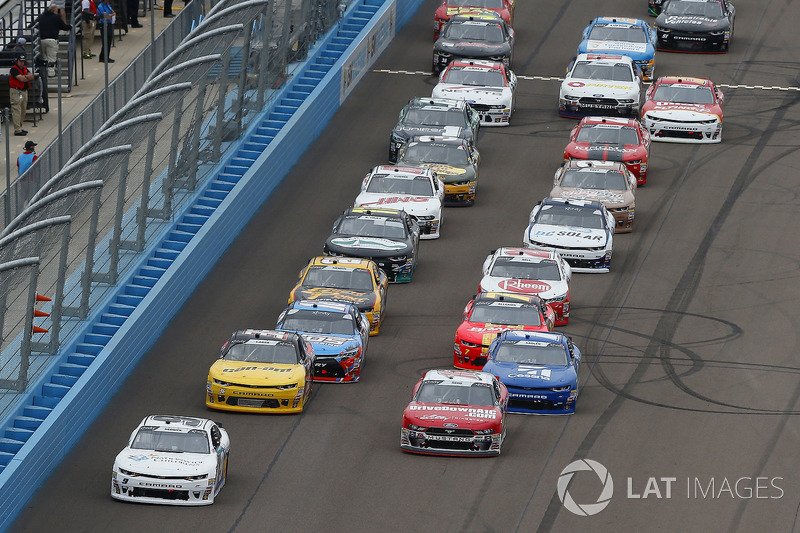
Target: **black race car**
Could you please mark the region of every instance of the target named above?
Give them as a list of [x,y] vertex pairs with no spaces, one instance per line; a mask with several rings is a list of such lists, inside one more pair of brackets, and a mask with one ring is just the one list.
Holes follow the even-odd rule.
[[346,210],[335,221],[332,233],[325,243],[324,253],[333,256],[363,257],[373,260],[387,275],[390,283],[410,282],[416,265],[419,245],[420,230],[416,221],[404,211],[384,208],[353,207]]
[[507,67],[511,67],[514,41],[514,32],[510,25],[494,13],[470,15],[459,15],[451,17],[445,25],[438,40],[434,44],[432,68],[434,73],[440,72],[454,59],[480,59],[503,62]]
[[657,36],[656,46],[658,50],[689,52],[727,52],[734,28],[735,8],[728,0],[664,0],[661,11],[655,21]]
[[389,161],[393,163],[397,162],[398,151],[405,143],[416,136],[427,135],[441,135],[461,138],[473,145],[477,142],[480,120],[478,113],[464,100],[446,98],[418,97],[411,99],[399,114],[398,122],[393,129],[391,134],[389,152]]

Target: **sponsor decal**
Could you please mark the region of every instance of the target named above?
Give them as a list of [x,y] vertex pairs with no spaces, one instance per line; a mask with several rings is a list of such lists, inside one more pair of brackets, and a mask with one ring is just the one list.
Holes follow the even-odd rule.
[[250,366],[246,367],[223,368],[222,373],[234,373],[248,371],[257,371],[285,373],[286,372],[292,372],[294,368],[284,368],[265,366]]
[[383,197],[373,202],[361,202],[359,206],[382,205],[393,204],[398,203],[419,202],[423,203],[429,201],[432,197],[422,197],[400,196],[396,196],[392,197]]
[[475,418],[494,419],[498,418],[498,414],[496,410],[492,409],[483,409],[471,407],[442,406],[410,405],[408,410],[415,411],[450,412],[456,414],[460,414],[469,417]]
[[436,163],[432,164],[426,164],[426,166],[435,172],[439,174],[452,175],[460,175],[466,173],[466,169],[455,167],[449,165],[443,164]]
[[423,415],[419,417],[418,416],[419,420],[447,420],[447,416],[439,415],[432,414],[430,415]]
[[603,202],[614,203],[622,203],[624,199],[623,195],[607,190],[573,189],[575,190],[562,190],[559,196],[569,198],[573,197],[582,198],[586,198]]
[[567,85],[571,87],[584,87],[586,83],[574,81],[573,82],[569,82]]
[[684,110],[696,112],[704,112],[709,110],[709,106],[705,104],[683,103],[655,101],[654,109],[661,110]]
[[607,50],[642,53],[646,51],[647,43],[638,43],[619,41],[606,41],[590,40],[587,44],[587,52],[594,52],[602,50]]
[[668,16],[664,19],[666,24],[674,24],[697,25],[717,25],[717,19],[707,18],[708,17],[688,16]]
[[332,239],[332,243],[338,246],[357,248],[367,248],[389,250],[401,250],[406,248],[406,244],[388,239],[365,237],[349,237],[347,238],[338,238]]
[[313,335],[305,333],[302,333],[303,338],[309,342],[313,344],[318,344],[328,346],[336,347],[341,346],[351,341],[351,338],[342,337],[338,337],[323,335]]
[[507,376],[510,378],[531,378],[545,380],[550,380],[552,371],[547,368],[540,368],[538,369],[534,369],[523,372],[511,373]]
[[521,293],[535,293],[544,292],[552,289],[552,286],[542,281],[534,280],[512,279],[510,280],[504,280],[498,283],[499,289]]
[[573,237],[580,238],[589,240],[600,241],[604,240],[602,235],[585,234],[579,231],[550,231],[538,230],[535,232],[535,236],[550,236],[548,237],[557,236]]

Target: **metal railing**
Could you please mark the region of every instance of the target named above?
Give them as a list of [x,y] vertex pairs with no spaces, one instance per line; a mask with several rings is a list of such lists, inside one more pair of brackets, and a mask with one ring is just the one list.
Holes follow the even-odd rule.
[[132,269],[140,253],[192,198],[195,191],[207,182],[226,153],[286,80],[286,65],[316,36],[336,21],[338,0],[192,0],[154,44],[155,51],[147,49],[66,128],[61,140],[45,150],[33,166],[0,195],[0,332],[0,417],[13,402],[13,397],[44,371],[64,342],[82,330],[83,322],[115,289],[115,284]]

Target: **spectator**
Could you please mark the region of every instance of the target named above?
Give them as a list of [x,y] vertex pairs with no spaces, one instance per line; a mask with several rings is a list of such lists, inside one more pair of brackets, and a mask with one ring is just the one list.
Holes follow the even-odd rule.
[[25,54],[26,52],[26,46],[27,40],[23,37],[19,37],[14,48],[14,52],[17,54]]
[[16,57],[14,65],[10,68],[9,76],[10,94],[10,104],[12,117],[12,121],[14,126],[14,135],[19,136],[27,135],[28,132],[22,128],[26,113],[27,113],[28,91],[34,78],[34,74],[29,71],[25,64],[25,54],[20,54]]
[[29,168],[38,157],[35,153],[35,148],[38,144],[29,140],[24,144],[24,152],[18,156],[17,163],[19,177]]
[[82,34],[82,39],[83,57],[89,59],[95,56],[91,50],[94,39],[94,33],[96,28],[97,12],[97,8],[93,0],[82,0],[81,8],[82,10],[82,24],[81,28]]
[[164,0],[164,17],[167,18],[171,18],[175,16],[172,12],[172,6],[173,0]]
[[51,4],[45,12],[40,15],[38,19],[40,40],[43,54],[47,64],[48,77],[55,77],[55,63],[57,59],[59,43],[58,38],[60,30],[70,31],[70,27],[61,19],[57,12],[58,8],[56,4]]
[[103,0],[97,5],[98,19],[98,23],[101,29],[102,48],[99,57],[100,62],[112,63],[116,61],[109,57],[112,43],[114,26],[116,16],[115,12],[108,2],[108,0]]
[[138,18],[139,4],[139,0],[126,0],[128,25],[129,24],[131,28],[142,28],[143,26],[139,23]]
[[62,22],[66,23],[66,11],[65,13],[66,0],[52,0],[52,4],[56,5],[57,11],[61,18]]

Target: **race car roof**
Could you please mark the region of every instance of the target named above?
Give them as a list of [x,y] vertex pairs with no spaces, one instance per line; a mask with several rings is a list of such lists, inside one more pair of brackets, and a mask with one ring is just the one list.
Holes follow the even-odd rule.
[[424,381],[445,381],[456,384],[470,385],[474,383],[480,383],[491,384],[493,380],[491,375],[485,372],[462,370],[436,369],[427,371],[423,378]]
[[232,335],[231,340],[237,343],[245,342],[249,340],[267,340],[288,341],[296,344],[298,340],[297,335],[293,333],[274,330],[245,329],[237,331]]
[[561,333],[553,332],[543,332],[516,330],[506,330],[500,334],[499,338],[500,340],[515,341],[521,341],[526,340],[553,343],[565,343],[567,339],[567,336]]
[[552,250],[517,247],[504,247],[495,251],[494,256],[499,257],[521,258],[528,259],[555,259],[557,252]]
[[289,309],[294,309],[311,310],[347,314],[358,308],[353,304],[328,300],[297,300],[288,306]]
[[169,427],[170,431],[181,432],[187,432],[205,428],[214,422],[208,419],[178,415],[149,415],[142,420],[139,427],[143,426],[164,428]]
[[407,166],[395,165],[380,165],[373,168],[370,174],[372,175],[379,174],[393,174],[402,177],[433,176],[433,171],[426,167]]
[[488,11],[484,12],[471,14],[458,14],[451,17],[450,21],[456,23],[471,22],[494,23],[502,23],[503,21],[502,16],[497,11]]
[[576,199],[553,197],[548,197],[542,200],[542,206],[549,205],[555,205],[575,207],[581,207],[594,210],[603,210],[603,204],[599,201]]
[[619,161],[597,160],[575,159],[570,159],[562,164],[563,169],[571,169],[575,168],[582,169],[594,169],[606,171],[616,170],[625,173],[626,165]]
[[577,62],[585,61],[602,64],[615,64],[620,62],[629,63],[633,66],[633,61],[630,57],[617,54],[589,53],[582,53],[577,56],[575,60]]
[[602,16],[594,19],[592,22],[593,25],[600,24],[616,24],[634,26],[639,26],[648,27],[649,23],[642,19],[619,17],[614,17]]
[[664,76],[657,79],[656,84],[683,84],[712,87],[713,82],[709,79],[693,77],[675,76]]
[[529,295],[493,292],[485,292],[479,294],[474,298],[473,305],[490,305],[499,302],[520,305],[527,305],[538,306],[541,299],[538,295]]
[[588,124],[592,125],[597,124],[604,124],[635,127],[638,121],[636,119],[619,117],[589,116],[582,118],[577,127]]
[[451,61],[448,68],[474,68],[482,70],[503,70],[504,64],[505,63],[485,60],[471,59],[460,59]]
[[365,258],[343,257],[318,256],[309,261],[309,266],[334,266],[348,268],[355,268],[370,269],[373,265],[373,261]]
[[348,216],[374,216],[390,218],[401,218],[402,210],[386,208],[364,207],[351,207],[344,211],[343,215]]
[[466,100],[447,98],[419,97],[415,97],[410,100],[408,104],[409,107],[424,108],[428,108],[433,107],[433,108],[456,109],[465,109],[467,105]]

